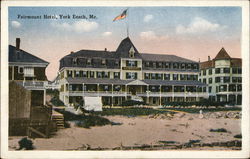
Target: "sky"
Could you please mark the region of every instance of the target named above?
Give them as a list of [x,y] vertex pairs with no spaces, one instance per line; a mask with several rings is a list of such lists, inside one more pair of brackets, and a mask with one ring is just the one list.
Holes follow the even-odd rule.
[[[132,7],[9,7],[9,44],[15,46],[15,40],[17,37],[21,38],[21,49],[26,51],[49,62],[49,64],[46,70],[46,74],[49,80],[53,80],[56,76],[59,68],[59,60],[66,55],[70,54],[71,50],[75,52],[83,49],[100,50],[107,48],[108,51],[115,51],[122,40],[127,37],[127,26],[129,29],[129,37],[137,49],[141,53],[171,54],[197,61],[206,61],[209,57],[214,58],[223,46],[231,57],[241,58],[241,40],[242,22],[241,7]],[[127,17],[121,20],[113,22],[113,19],[120,14],[128,8]],[[31,19],[23,18],[26,16],[41,16],[41,19]],[[43,15],[51,15],[57,17],[57,19],[45,19]],[[88,19],[75,19],[73,15],[84,17]],[[60,14],[66,17],[71,16],[68,19],[60,18]],[[94,15],[96,18],[89,18],[89,15]]]

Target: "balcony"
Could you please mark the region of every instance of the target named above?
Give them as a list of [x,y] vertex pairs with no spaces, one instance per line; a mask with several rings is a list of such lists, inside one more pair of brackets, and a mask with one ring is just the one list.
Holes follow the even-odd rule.
[[105,96],[130,96],[131,94],[131,93],[119,91],[112,91],[114,92],[110,91],[83,91],[85,92],[81,91],[69,91],[69,96],[88,96],[92,97]]
[[36,90],[45,89],[46,84],[44,83],[46,82],[40,81],[21,81],[23,82],[18,82],[18,84],[22,85],[24,87],[29,90]]
[[140,71],[141,69],[141,67],[132,66],[128,66],[126,67],[122,67],[122,70],[133,70]]

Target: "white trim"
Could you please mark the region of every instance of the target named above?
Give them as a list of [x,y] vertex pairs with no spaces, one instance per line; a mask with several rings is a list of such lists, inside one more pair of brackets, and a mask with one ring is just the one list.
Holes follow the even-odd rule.
[[47,67],[49,63],[46,64],[32,63],[16,62],[9,62],[9,66],[24,66],[22,67],[26,66],[39,67]]

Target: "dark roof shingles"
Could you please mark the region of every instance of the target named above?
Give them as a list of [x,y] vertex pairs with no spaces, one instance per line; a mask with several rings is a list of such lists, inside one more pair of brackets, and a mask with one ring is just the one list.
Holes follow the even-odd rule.
[[17,62],[32,63],[39,63],[48,64],[48,62],[29,53],[25,51],[20,49],[21,50],[17,50],[15,46],[9,45],[9,62]]

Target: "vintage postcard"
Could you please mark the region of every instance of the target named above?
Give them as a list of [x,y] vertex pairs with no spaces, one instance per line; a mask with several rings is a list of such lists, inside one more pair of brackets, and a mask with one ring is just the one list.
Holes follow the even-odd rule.
[[176,1],[161,1],[157,2],[147,1],[75,1],[71,2],[61,1],[40,1],[36,2],[28,1],[3,1],[1,5],[1,152],[1,158],[146,158],[167,158],[204,157],[249,158],[249,1]]

